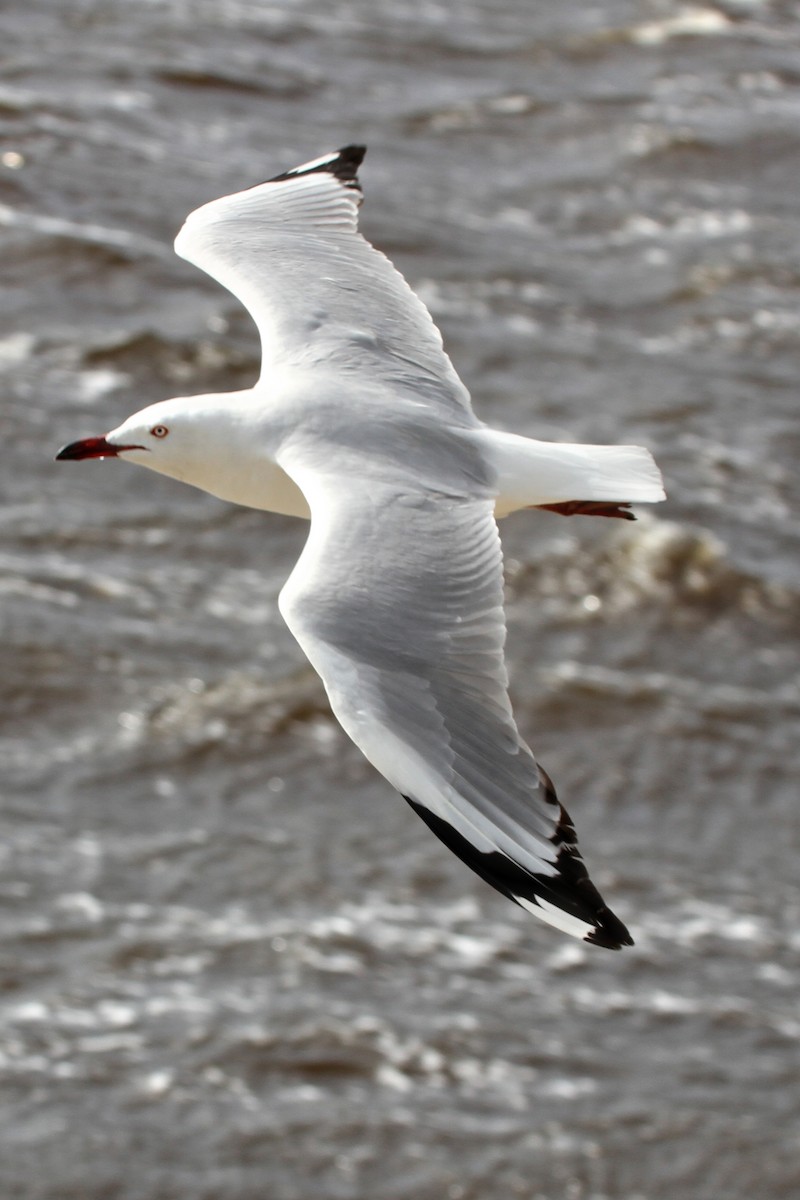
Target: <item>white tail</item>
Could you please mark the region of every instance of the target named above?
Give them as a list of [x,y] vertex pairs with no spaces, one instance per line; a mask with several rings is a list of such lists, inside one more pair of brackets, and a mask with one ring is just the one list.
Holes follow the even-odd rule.
[[483,446],[497,472],[498,492],[495,511],[498,518],[522,508],[571,501],[605,501],[625,503],[652,503],[666,499],[660,472],[647,448],[632,445],[610,446],[543,442],[483,427],[480,435]]

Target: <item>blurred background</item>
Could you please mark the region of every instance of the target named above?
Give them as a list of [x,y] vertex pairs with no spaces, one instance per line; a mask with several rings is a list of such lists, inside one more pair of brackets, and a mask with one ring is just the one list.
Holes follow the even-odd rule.
[[[798,369],[800,365],[800,5],[752,0],[686,6],[661,0],[579,2],[323,0],[30,0],[0,13],[0,229],[3,500],[1,519],[3,787],[0,833],[0,1187],[4,1196],[45,1200],[650,1200],[795,1197],[800,1189],[800,894],[798,890]],[[189,209],[354,140],[368,143],[362,227],[427,301],[482,418],[540,438],[647,444],[664,470],[670,500],[631,525],[524,513],[506,522],[510,673],[518,720],[575,820],[593,877],[636,937],[636,947],[616,955],[563,938],[502,899],[452,857],[360,757],[330,717],[321,687],[281,622],[275,601],[305,539],[301,523],[236,508],[121,463],[54,464],[63,442],[110,429],[130,412],[163,396],[250,386],[260,364],[256,330],[232,297],[172,254],[171,241]]]

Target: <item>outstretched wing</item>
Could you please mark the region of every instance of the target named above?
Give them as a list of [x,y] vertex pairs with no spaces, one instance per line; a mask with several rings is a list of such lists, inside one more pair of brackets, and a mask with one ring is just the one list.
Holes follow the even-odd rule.
[[273,366],[322,365],[398,389],[420,388],[452,415],[473,422],[468,394],[443,349],[441,336],[425,307],[390,262],[361,236],[356,225],[362,194],[356,175],[366,148],[349,146],[244,191],[210,202],[189,215],[174,244],[177,253],[212,276],[243,303],[255,320],[262,342],[262,375]]
[[309,497],[313,519],[308,542],[279,600],[285,620],[323,680],[335,715],[351,738],[445,844],[494,887],[554,927],[593,943],[613,948],[632,943],[626,928],[609,910],[589,878],[577,848],[573,826],[517,730],[507,692],[501,553],[491,500],[474,494],[449,495],[375,482],[305,470],[296,459],[282,464]]

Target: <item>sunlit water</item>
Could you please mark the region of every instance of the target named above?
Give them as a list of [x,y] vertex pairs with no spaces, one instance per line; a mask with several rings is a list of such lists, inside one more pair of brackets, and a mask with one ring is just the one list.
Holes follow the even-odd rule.
[[[0,959],[0,1179],[4,1196],[54,1200],[309,1200],[507,1200],[707,1200],[794,1197],[800,1189],[800,894],[798,890],[798,483],[800,28],[787,7],[752,1],[682,9],[669,3],[403,5],[184,1],[39,3],[0,15],[6,72],[0,89],[3,456],[0,580],[4,611]],[[670,501],[632,525],[522,514],[506,523],[511,688],[520,721],[575,819],[592,873],[636,938],[636,948],[612,955],[556,935],[495,895],[439,845],[337,731],[318,683],[281,623],[275,600],[304,540],[300,524],[239,510],[121,464],[53,464],[60,443],[110,428],[136,407],[169,394],[249,385],[258,371],[257,335],[233,299],[171,254],[171,237],[191,207],[351,140],[366,141],[364,231],[394,258],[432,309],[482,417],[540,437],[647,443],[665,471]]]

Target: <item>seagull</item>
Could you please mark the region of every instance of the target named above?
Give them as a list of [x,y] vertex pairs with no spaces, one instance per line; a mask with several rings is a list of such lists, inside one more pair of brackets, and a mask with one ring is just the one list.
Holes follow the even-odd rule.
[[631,519],[630,504],[664,500],[662,478],[648,450],[641,447],[548,443],[490,428],[477,418],[429,313],[396,268],[357,231],[362,193],[357,174],[367,148],[349,145],[250,188],[205,204],[189,215],[175,242],[175,251],[228,289],[250,312],[260,333],[263,369],[251,389],[163,400],[138,411],[109,433],[74,441],[60,450],[58,460],[117,458],[149,468],[237,504],[311,520],[303,552],[279,596],[279,611],[324,684],[334,715],[365,756],[450,850],[494,888],[557,930],[611,950],[633,943],[626,926],[607,907],[584,866],[572,821],[517,728],[510,701],[504,652],[503,561],[496,519],[523,508]]

